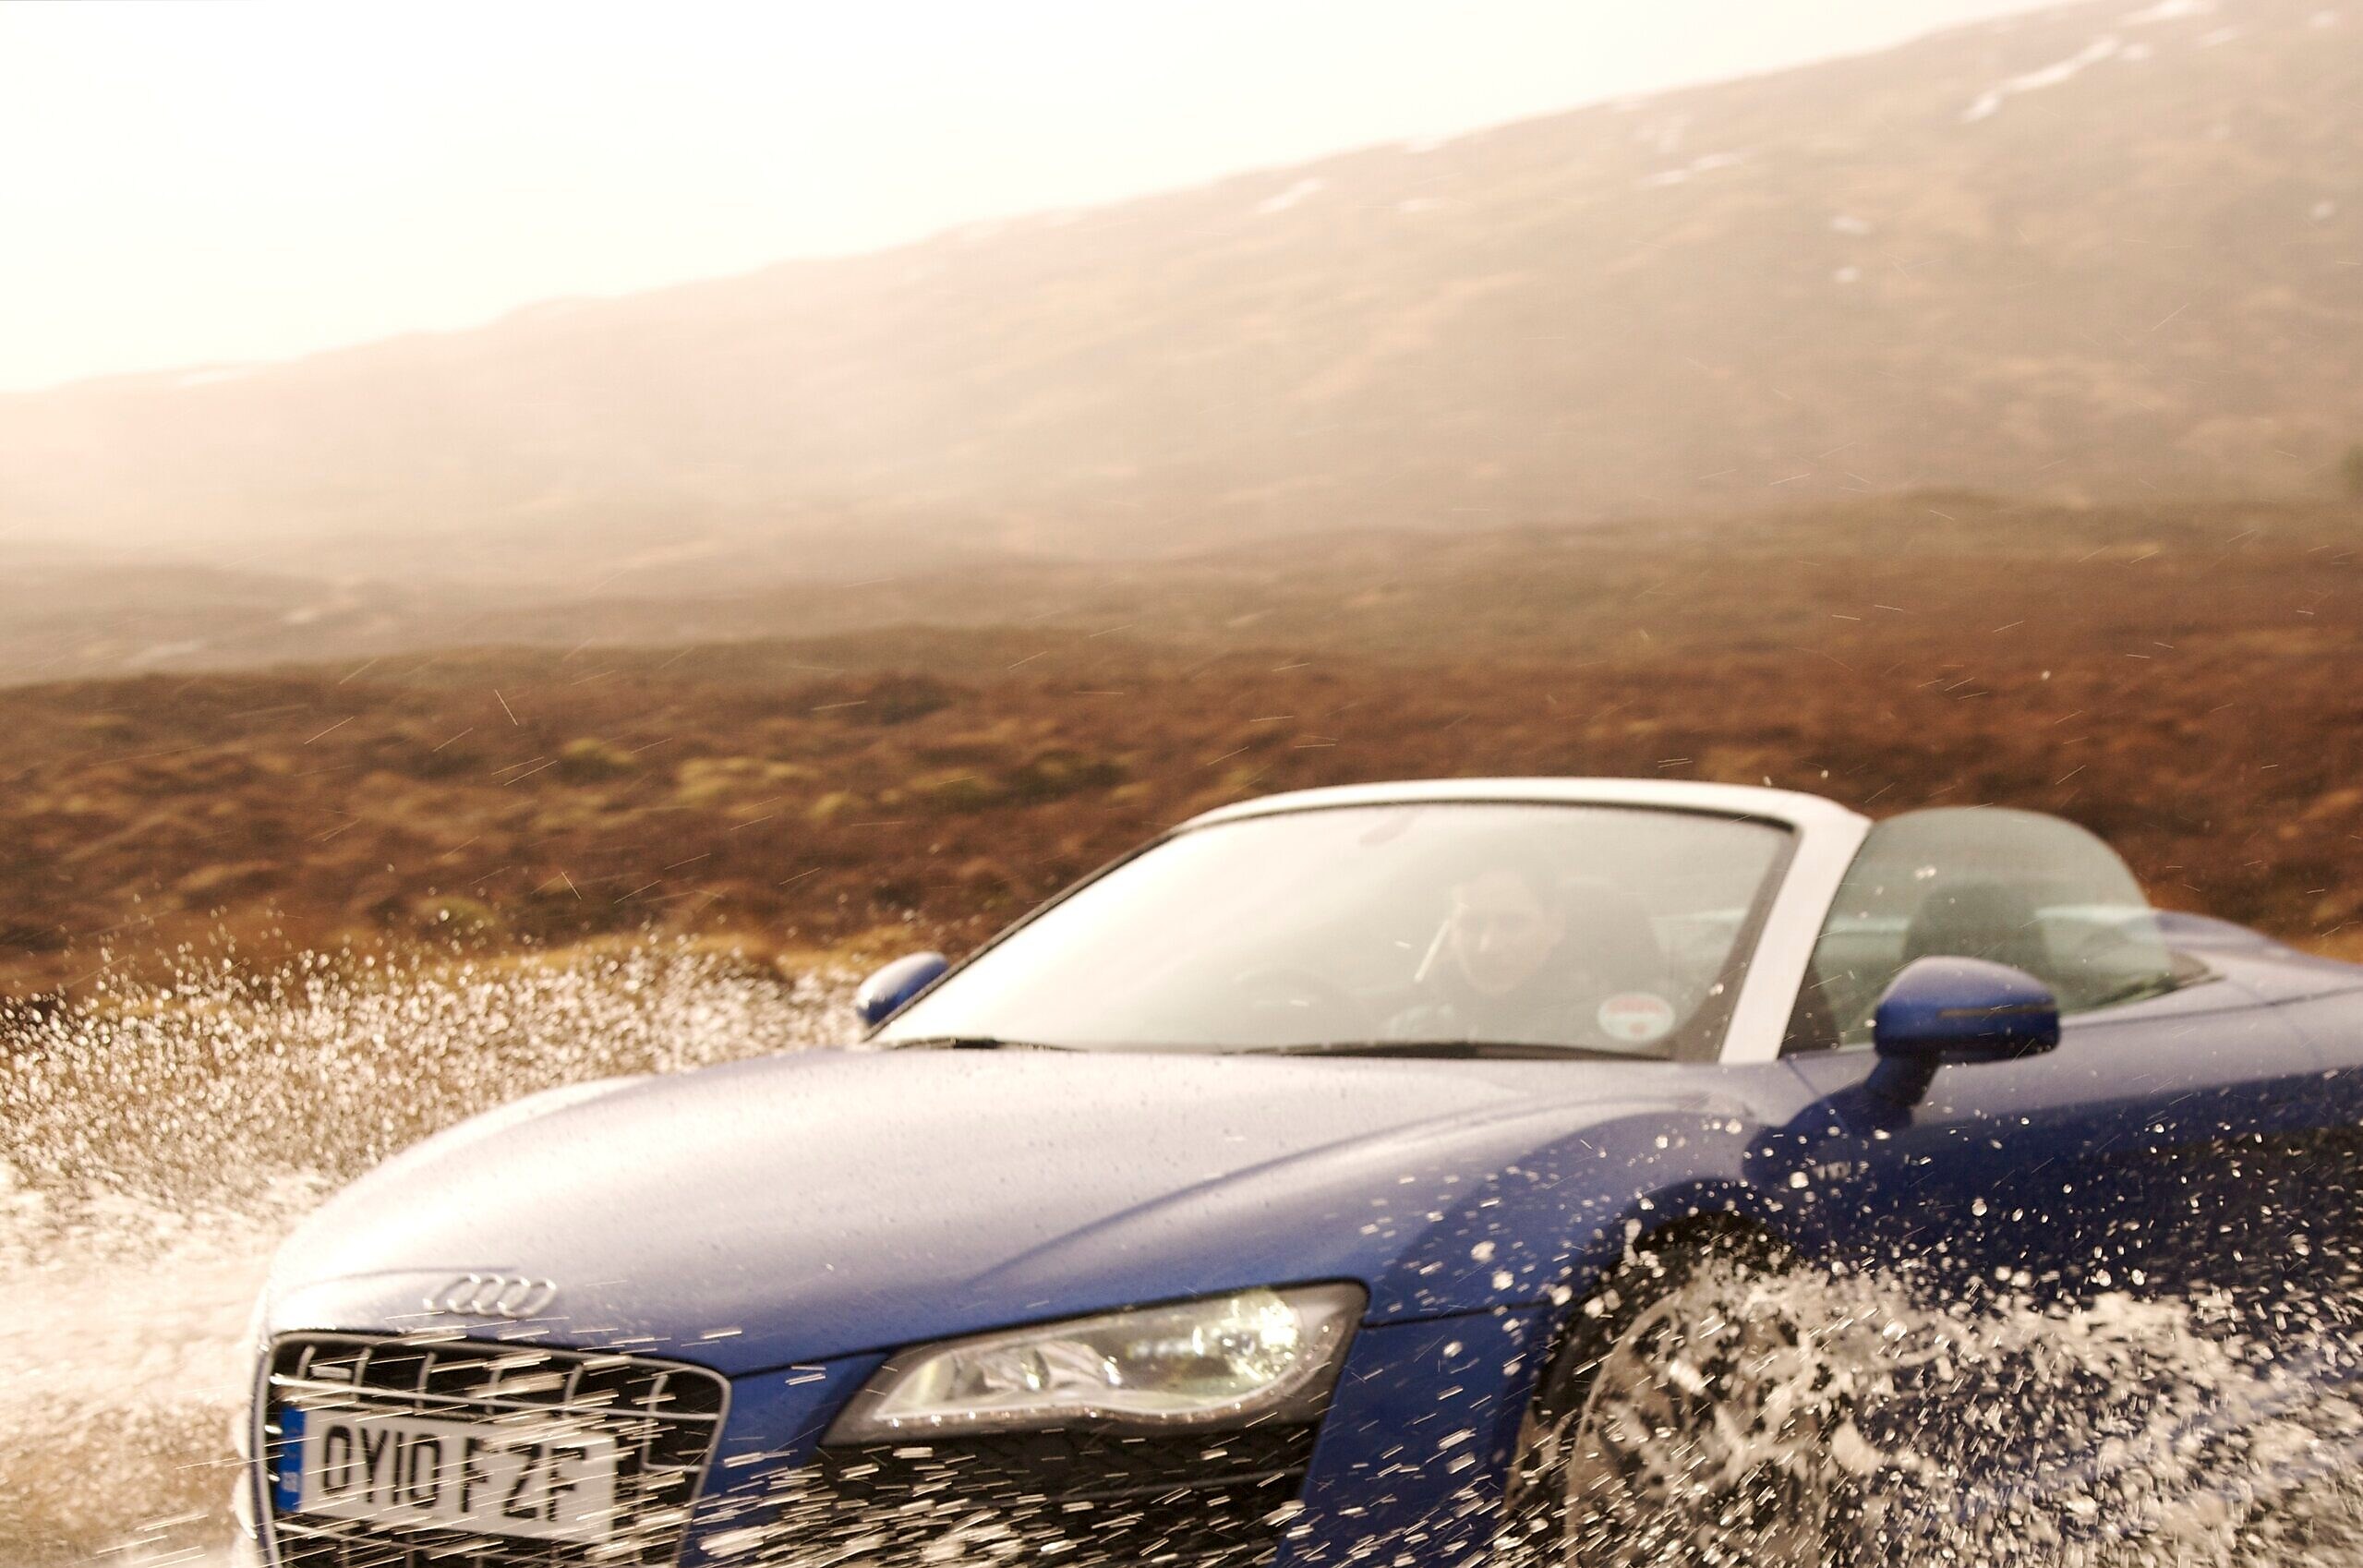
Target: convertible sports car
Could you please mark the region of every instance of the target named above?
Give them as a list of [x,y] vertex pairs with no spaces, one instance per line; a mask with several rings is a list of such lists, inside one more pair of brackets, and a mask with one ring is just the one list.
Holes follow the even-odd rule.
[[921,954],[864,987],[865,1043],[540,1094],[430,1139],[332,1200],[282,1250],[256,1317],[257,1389],[241,1501],[261,1551],[287,1568],[1051,1562],[1155,1563],[1823,1561],[1867,1511],[1794,1486],[1797,1457],[1875,1501],[1878,1448],[1833,1386],[1802,1402],[1764,1370],[1808,1333],[1732,1281],[1881,1271],[1917,1290],[2068,1304],[2204,1296],[2226,1335],[2288,1322],[2291,1300],[2346,1301],[2363,1095],[2363,973],[2209,919],[2153,911],[2116,854],[2070,823],[2012,810],[1941,808],[1872,822],[1830,802],[1772,790],[1608,779],[1441,780],[1302,791],[1212,811],[1084,881],[956,967]]

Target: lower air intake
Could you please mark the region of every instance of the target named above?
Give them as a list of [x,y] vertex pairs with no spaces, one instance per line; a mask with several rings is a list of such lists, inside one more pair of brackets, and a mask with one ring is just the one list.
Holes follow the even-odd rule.
[[1295,1516],[1313,1448],[1316,1427],[1303,1426],[1149,1438],[1067,1431],[823,1449],[814,1465],[790,1477],[756,1561],[773,1568],[809,1563],[861,1564],[862,1568],[922,1568],[922,1564],[1059,1563],[1083,1568],[1248,1568],[1272,1561]]

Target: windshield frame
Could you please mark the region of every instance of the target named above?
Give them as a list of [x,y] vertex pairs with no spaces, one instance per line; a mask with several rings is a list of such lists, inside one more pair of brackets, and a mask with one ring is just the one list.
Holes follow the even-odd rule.
[[[1682,793],[1783,797],[1787,792],[1616,779],[1569,779],[1524,780],[1530,785],[1561,786],[1546,793],[1489,790],[1479,781],[1430,780],[1427,788],[1377,790],[1352,788],[1302,791],[1301,797],[1279,796],[1201,814],[1149,838],[1042,900],[950,966],[890,1017],[862,1032],[862,1044],[897,1045],[883,1037],[915,1005],[1062,904],[1124,867],[1182,837],[1250,819],[1386,805],[1428,806],[1474,805],[1656,812],[1760,825],[1778,831],[1780,838],[1732,941],[1710,1000],[1686,1022],[1680,1035],[1691,1048],[1679,1055],[1622,1057],[1634,1064],[1730,1061],[1736,1029],[1751,1010],[1747,1005],[1767,985],[1783,992],[1778,1010],[1783,1021],[1802,971],[1802,955],[1787,983],[1763,973],[1767,933],[1798,897],[1796,872],[1821,827],[1806,814],[1752,808],[1722,800],[1685,800]],[[1287,1057],[1288,1049],[1161,1045],[1125,1046],[1135,1053]],[[1868,821],[1817,797],[1790,796],[1865,829]],[[1860,831],[1845,834],[1839,864],[1849,862]],[[1570,1049],[1567,1061],[1599,1063],[1602,1057]],[[1577,793],[1585,782],[1627,788]],[[1435,789],[1456,782],[1477,786],[1462,790]],[[1785,966],[1788,954],[1776,953],[1776,970]],[[1827,850],[1809,860],[1827,860]]]

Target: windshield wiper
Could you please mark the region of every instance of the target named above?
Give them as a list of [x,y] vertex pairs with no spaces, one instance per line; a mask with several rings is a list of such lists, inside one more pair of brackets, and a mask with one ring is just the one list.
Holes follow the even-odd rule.
[[1663,1059],[1597,1048],[1525,1042],[1505,1042],[1445,1039],[1327,1042],[1249,1050],[1239,1054],[1253,1055],[1515,1060],[1558,1060],[1569,1058],[1625,1061]]
[[983,1035],[941,1035],[893,1040],[881,1043],[884,1049],[1034,1050],[1066,1050],[1069,1047]]

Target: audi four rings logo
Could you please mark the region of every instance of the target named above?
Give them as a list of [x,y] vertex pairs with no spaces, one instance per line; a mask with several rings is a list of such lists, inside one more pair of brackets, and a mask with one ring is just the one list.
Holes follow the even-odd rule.
[[470,1273],[459,1276],[428,1295],[424,1303],[428,1311],[476,1317],[494,1317],[514,1320],[541,1316],[554,1301],[558,1288],[550,1280],[495,1274]]

